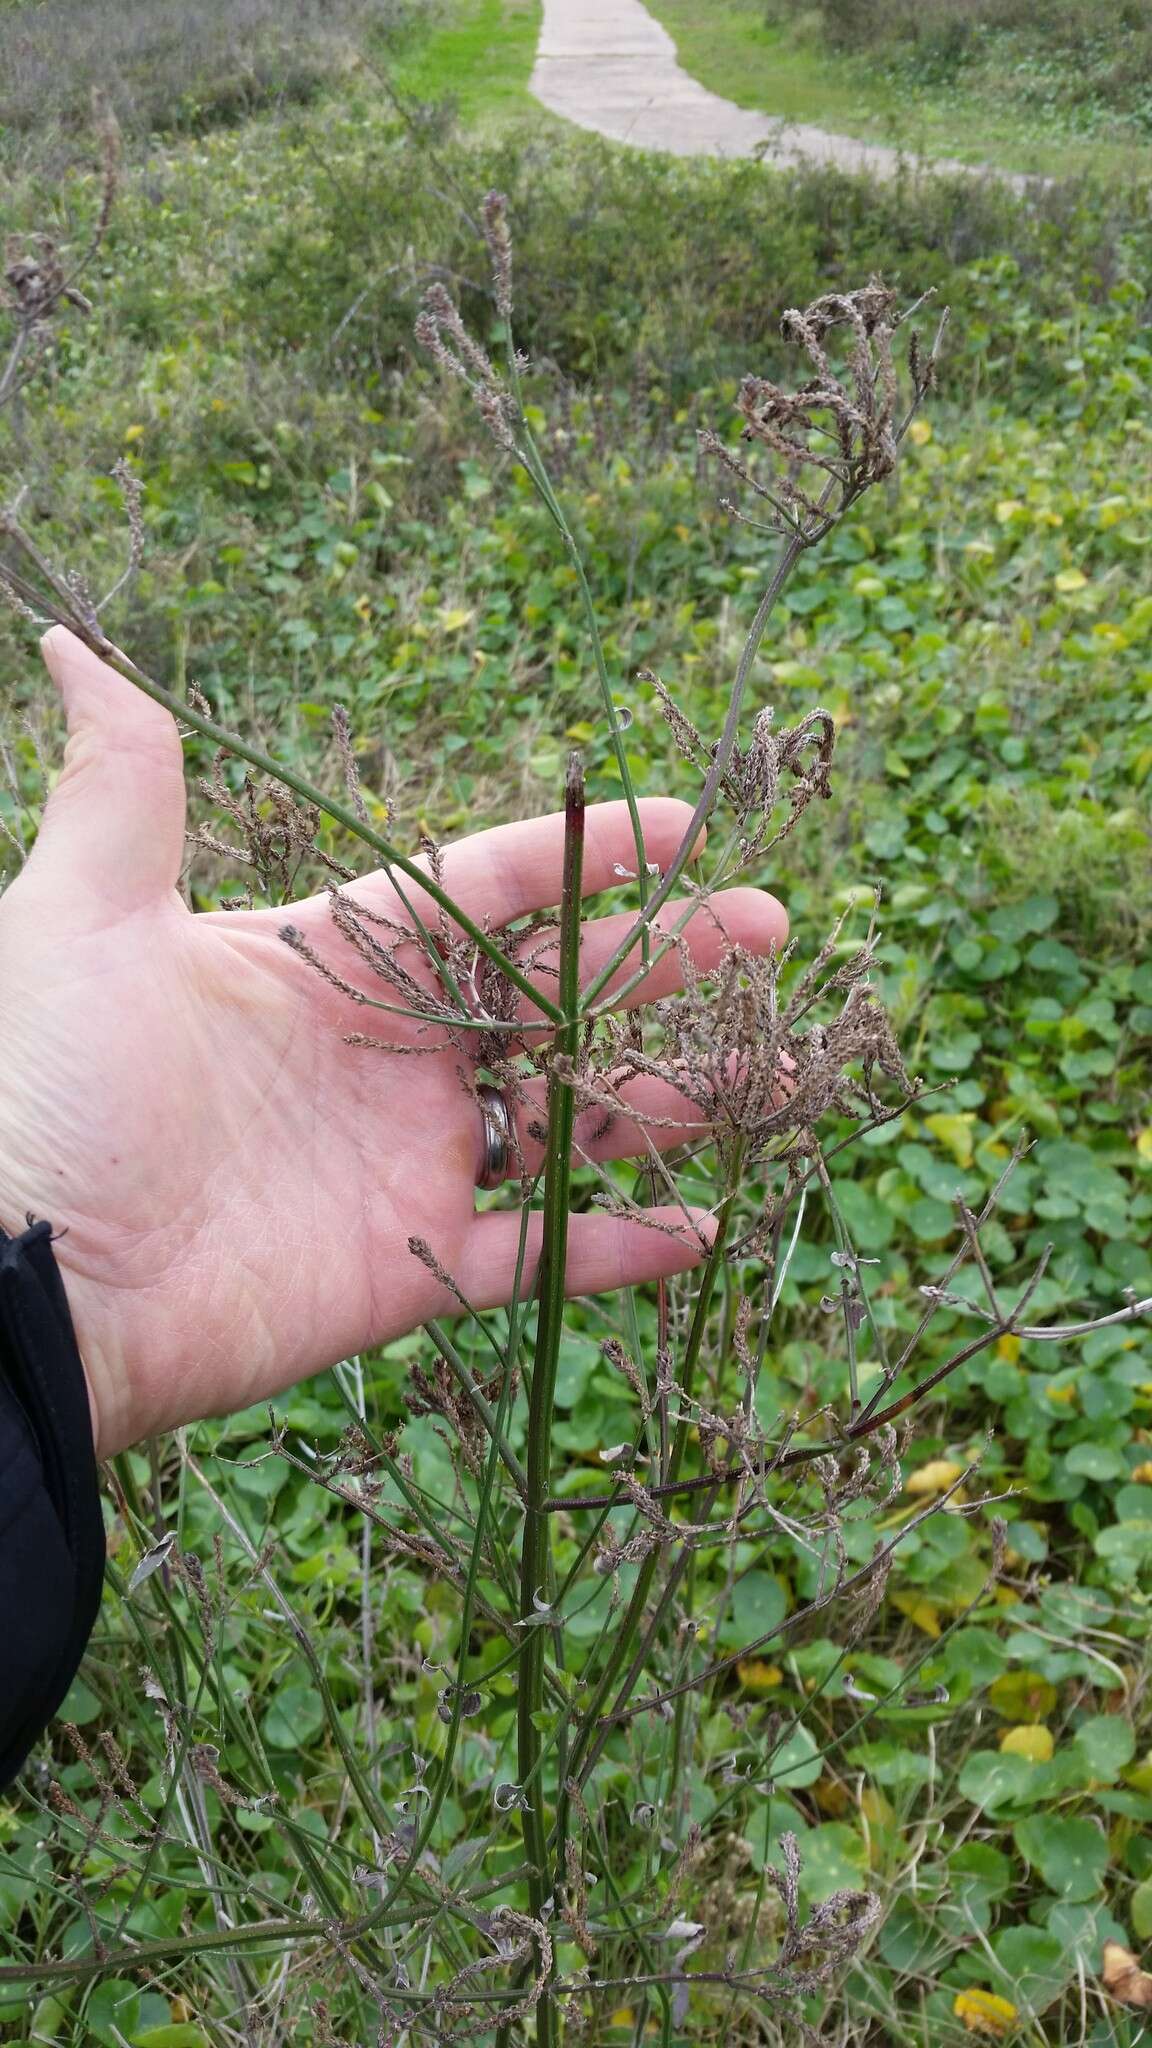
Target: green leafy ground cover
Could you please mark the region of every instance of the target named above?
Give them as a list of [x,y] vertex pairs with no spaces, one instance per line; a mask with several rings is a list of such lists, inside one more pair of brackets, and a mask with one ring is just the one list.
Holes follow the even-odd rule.
[[[164,675],[195,678],[222,711],[324,775],[329,706],[348,704],[369,785],[407,829],[448,833],[555,801],[566,746],[584,745],[595,795],[615,789],[567,568],[528,497],[415,358],[405,337],[428,264],[479,279],[479,257],[452,195],[510,189],[539,425],[584,532],[640,785],[692,790],[637,668],[655,666],[708,733],[765,544],[721,514],[695,462],[695,424],[728,425],[739,372],[778,368],[781,308],[881,266],[911,292],[935,283],[956,308],[942,394],[893,484],[801,571],[757,671],[755,700],[789,720],[822,703],[840,722],[835,801],[771,874],[809,951],[837,910],[882,888],[882,977],[910,1063],[934,1089],[912,1113],[844,1156],[830,1205],[810,1204],[762,1397],[766,1421],[843,1396],[844,1363],[821,1303],[840,1226],[871,1259],[874,1336],[861,1352],[864,1389],[949,1255],[954,1194],[981,1199],[1025,1128],[1034,1136],[985,1244],[1005,1288],[1054,1246],[1031,1316],[1072,1323],[1149,1290],[1152,694],[1146,215],[1109,189],[1068,188],[1021,214],[1003,196],[944,186],[865,194],[840,179],[656,163],[563,138],[463,143],[436,125],[417,143],[368,84],[340,102],[159,152],[128,174],[87,323],[75,323],[11,429],[43,526],[99,575],[118,551],[109,464],[127,450],[145,482],[151,560],[116,629]],[[861,1559],[973,1462],[967,1494],[1003,1493],[1011,1543],[1004,1581],[987,1595],[988,1517],[946,1512],[908,1536],[868,1637],[849,1648],[814,1629],[748,1656],[699,1708],[690,1812],[704,1827],[717,1923],[753,1946],[769,1932],[762,1872],[786,1828],[800,1835],[807,1903],[867,1880],[886,1902],[879,1934],[827,2008],[825,2039],[847,2043],[1137,2042],[1141,2026],[1096,1991],[1102,1941],[1152,1935],[1152,1727],[1145,1702],[1152,1561],[1152,1333],[1124,1325],[1063,1348],[1006,1338],[917,1412],[898,1501],[847,1526]],[[281,1404],[297,1463],[270,1454],[266,1414],[192,1432],[190,1466],[170,1446],[122,1459],[112,1493],[112,1583],[97,1639],[67,1709],[86,1743],[114,1728],[149,1814],[165,1802],[164,1723],[136,1680],[143,1659],[232,1783],[279,1800],[239,1809],[204,1782],[216,1873],[188,1846],[129,1853],[130,1817],[111,1811],[99,1842],[49,1805],[44,1775],[0,1810],[0,1918],[6,1962],[92,1955],[94,1912],[114,1961],[23,1994],[0,1978],[2,2038],[188,2048],[226,2040],[237,1986],[207,1946],[221,1909],[274,1916],[309,1890],[353,1897],[373,1843],[349,1791],[349,1754],[391,1810],[444,1740],[432,1663],[451,1649],[456,1596],[395,1554],[372,1561],[374,1729],[364,1706],[361,1519],[300,1468],[331,1452],[360,1397],[374,1429],[401,1428],[417,1486],[444,1487],[446,1454],[431,1421],[406,1416],[415,1339]],[[464,1735],[434,1848],[445,1880],[465,1872],[516,1899],[514,1835],[484,1853],[492,1773],[510,1738],[511,1687],[496,1673]],[[628,1420],[592,1308],[568,1335],[558,1399],[571,1488],[594,1487]],[[786,1546],[743,1554],[707,1610],[718,1651],[751,1644],[815,1589],[823,1560]],[[287,1967],[252,1963],[290,2040],[324,2041],[320,1994],[340,2039],[374,2039],[372,2009],[352,1973],[300,1946]],[[226,1615],[205,1647],[195,1586],[177,1573],[126,1584],[158,1518],[219,1577]],[[39,775],[16,714],[44,703],[20,627],[2,627],[8,733],[30,808]],[[619,1802],[662,1798],[671,1734],[615,1753]],[[760,2014],[693,2009],[672,2039],[791,2040]],[[92,1766],[57,1732],[52,1767],[83,1815],[96,1811]],[[601,2012],[596,2040],[643,2041],[650,2016],[641,1999]],[[745,1793],[740,1770],[784,1731],[770,1798]],[[611,1880],[626,1894],[653,1845],[621,1828]],[[236,1524],[314,1640],[319,1666],[281,1619]],[[604,1617],[593,1605],[565,1631],[577,1678]],[[189,1950],[127,1976],[123,1937]],[[952,1310],[935,1324],[928,1366],[971,1328]],[[197,867],[201,902],[234,884]],[[17,195],[31,222],[44,204],[32,178]]]

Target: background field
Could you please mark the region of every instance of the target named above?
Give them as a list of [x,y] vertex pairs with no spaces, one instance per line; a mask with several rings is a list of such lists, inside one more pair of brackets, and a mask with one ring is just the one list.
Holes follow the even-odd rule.
[[1111,171],[1122,176],[1149,167],[1152,18],[1143,0],[1062,0],[1040,9],[1014,0],[828,0],[814,6],[793,0],[660,0],[653,10],[675,37],[684,64],[708,85],[738,103],[931,154],[998,163],[1029,172]]
[[[1059,10],[1011,91],[1003,77],[1026,32],[1011,4],[885,11],[882,43],[867,8],[656,4],[690,67],[718,90],[775,109],[778,81],[817,81],[805,117],[1062,173],[1024,206],[993,184],[913,178],[872,190],[841,176],[644,159],[563,131],[527,99],[536,10],[497,0],[428,12],[389,3],[223,9],[220,37],[149,0],[84,15],[50,4],[5,9],[0,115],[11,226],[81,240],[97,196],[86,88],[106,82],[125,127],[126,165],[111,232],[88,283],[95,310],[63,328],[48,366],[1,427],[4,473],[27,476],[38,531],[101,580],[121,551],[110,465],[126,453],[143,480],[150,558],[113,631],[163,677],[197,681],[221,713],[331,780],[325,725],[334,701],[349,706],[367,787],[406,833],[450,834],[556,802],[568,745],[584,745],[595,795],[616,788],[568,570],[545,521],[409,341],[420,289],[444,273],[485,321],[472,208],[491,184],[511,195],[520,315],[540,427],[586,541],[638,784],[692,791],[638,668],[654,666],[710,731],[766,544],[722,515],[695,459],[697,424],[729,428],[739,375],[781,370],[780,311],[879,270],[911,297],[931,286],[953,310],[942,387],[893,483],[802,567],[757,670],[755,699],[790,721],[820,703],[840,724],[836,801],[767,874],[809,950],[848,901],[882,890],[882,974],[910,1065],[933,1085],[923,1105],[849,1154],[836,1197],[859,1250],[876,1260],[877,1319],[898,1332],[948,1253],[955,1190],[978,1202],[1024,1129],[1036,1141],[986,1242],[1004,1283],[1053,1243],[1035,1319],[1076,1322],[1149,1290],[1152,686],[1148,119],[1147,8]],[[830,2043],[931,2047],[979,2038],[1128,2048],[1146,2036],[1098,1987],[1102,1941],[1152,1938],[1152,1731],[1146,1650],[1152,1575],[1152,1331],[1125,1325],[1066,1348],[1003,1340],[918,1413],[892,1529],[971,1459],[1012,1525],[1006,1581],[976,1608],[989,1554],[984,1522],[945,1514],[909,1540],[868,1639],[836,1670],[837,1646],[813,1632],[776,1661],[753,1660],[701,1710],[701,1753],[802,1711],[786,1792],[746,1813],[698,1782],[716,1889],[757,1926],[764,1862],[785,1826],[801,1835],[808,1901],[865,1880],[883,1892],[886,1918],[862,1962],[811,2018]],[[394,1558],[373,1570],[378,1748],[365,1721],[361,1603],[366,1571],[357,1516],[267,1449],[263,1412],[191,1436],[123,1459],[109,1491],[113,1577],[99,1632],[66,1713],[86,1742],[114,1727],[150,1811],[163,1800],[163,1730],[136,1677],[144,1657],[240,1780],[264,1771],[282,1803],[250,1814],[204,1796],[229,1887],[266,1907],[300,1896],[300,1845],[318,1845],[342,1883],[368,1850],[345,1829],[346,1776],[316,1680],[290,1630],[275,1624],[229,1516],[241,1524],[322,1648],[329,1709],[385,1783],[395,1728],[437,1753],[436,1681],[421,1669],[450,1638],[452,1601]],[[192,2048],[235,2040],[233,1984],[200,1942],[219,1906],[192,1847],[158,1851],[144,1873],[51,1806],[45,1770],[0,1809],[0,1949],[5,1959],[82,1956],[94,1943],[89,1908],[134,1937],[187,1946],[129,1984],[115,1967],[22,1996],[0,1984],[0,2039]],[[814,1203],[792,1266],[764,1410],[810,1412],[842,1390],[843,1363],[821,1308],[834,1227]],[[0,616],[0,690],[12,772],[0,819],[27,837],[58,734],[24,627]],[[228,1618],[218,1649],[233,1719],[202,1725],[195,1589],[157,1573],[129,1600],[123,1588],[151,1528],[165,1522],[211,1567],[215,1536]],[[305,1951],[268,1973],[255,2041],[325,2042],[317,1982],[339,2039],[375,2039],[370,2003],[337,1959],[315,1980]],[[560,1438],[577,1468],[622,1433],[593,1318],[570,1336]],[[414,1340],[362,1365],[366,1413],[434,1475],[439,1444],[401,1405]],[[718,1641],[732,1649],[806,1591],[803,1567],[747,1556]],[[327,1375],[282,1404],[292,1437],[330,1451],[346,1422],[349,1384]],[[791,2041],[768,2016],[694,2011],[675,2040]],[[445,1867],[476,1830],[469,1738],[437,1847]],[[58,1730],[50,1764],[80,1814],[94,1810],[92,1766]],[[646,2039],[643,2004],[612,2014],[603,2042]],[[936,1704],[860,1706],[908,1683]],[[200,903],[236,882],[195,868]],[[475,1745],[505,1733],[499,1693]]]

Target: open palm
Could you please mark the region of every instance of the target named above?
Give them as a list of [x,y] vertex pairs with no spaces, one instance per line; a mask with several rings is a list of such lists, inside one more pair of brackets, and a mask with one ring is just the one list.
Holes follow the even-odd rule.
[[[148,1433],[270,1396],[298,1378],[455,1308],[454,1298],[407,1246],[418,1235],[478,1308],[511,1297],[520,1226],[516,1210],[475,1210],[483,1127],[452,1050],[406,1058],[347,1046],[343,1036],[365,1017],[280,940],[284,911],[191,914],[176,888],[185,849],[182,746],[173,719],[60,628],[46,638],[46,659],[64,698],[69,734],[65,760],[29,864],[0,902],[0,1008],[9,1084],[0,1106],[0,1223],[18,1230],[28,1212],[50,1219],[87,1373],[101,1455]],[[444,886],[471,918],[499,927],[558,901],[564,820],[555,816],[493,829],[446,850]],[[568,1289],[592,1293],[683,1269],[699,1258],[700,1235],[670,1210],[675,1236],[595,1211],[571,1219]],[[760,952],[782,941],[787,920],[774,898],[754,889],[731,889],[691,921],[686,936],[699,964],[712,964],[729,938]],[[626,806],[606,803],[588,811],[585,891],[604,889],[636,857]],[[687,806],[659,798],[641,805],[648,860],[666,865],[687,824]],[[294,906],[290,920],[343,972],[347,968],[324,895]],[[644,1149],[649,1139],[622,1116],[605,1132],[593,1116],[585,1149],[601,1159]],[[609,958],[629,920],[612,915],[586,922],[581,959],[589,978]],[[684,1137],[692,1112],[665,1087],[636,1083],[635,1105],[662,1118],[683,1113],[685,1128],[654,1132],[665,1145]],[[356,882],[355,899],[403,920],[404,912],[383,874]],[[671,951],[629,1001],[670,993],[681,971]],[[373,1034],[411,1043],[413,1026],[373,1013]],[[528,1106],[518,1138],[530,1168],[539,1157]]]

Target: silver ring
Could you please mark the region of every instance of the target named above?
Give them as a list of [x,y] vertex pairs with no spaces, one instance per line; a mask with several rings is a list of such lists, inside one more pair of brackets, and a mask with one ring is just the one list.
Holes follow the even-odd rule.
[[507,1176],[512,1144],[512,1115],[506,1096],[498,1087],[481,1083],[476,1092],[483,1120],[484,1142],[483,1161],[475,1183],[480,1189],[491,1190],[501,1185]]

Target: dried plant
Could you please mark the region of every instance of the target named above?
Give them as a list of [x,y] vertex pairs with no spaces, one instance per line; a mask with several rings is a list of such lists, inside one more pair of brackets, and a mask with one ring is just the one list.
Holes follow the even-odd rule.
[[[803,311],[790,310],[781,319],[782,336],[805,351],[814,374],[794,392],[763,378],[745,377],[737,400],[745,443],[768,452],[769,482],[762,480],[730,451],[713,429],[703,430],[701,448],[769,507],[769,529],[791,534],[814,546],[866,490],[893,474],[901,441],[915,410],[934,387],[947,315],[941,319],[930,349],[925,353],[915,328],[910,328],[906,366],[908,387],[903,402],[894,345],[898,330],[913,320],[924,300],[898,313],[897,294],[875,279],[860,291],[824,295]],[[842,369],[835,367],[829,345],[842,329],[850,339]]]
[[54,327],[68,308],[88,315],[92,306],[80,287],[80,280],[95,258],[110,226],[119,179],[120,133],[112,109],[98,100],[97,109],[102,161],[98,209],[89,237],[78,253],[62,251],[56,237],[45,233],[28,235],[10,234],[5,241],[0,289],[0,338],[5,355],[0,372],[0,408],[12,400],[35,374],[50,350]]

